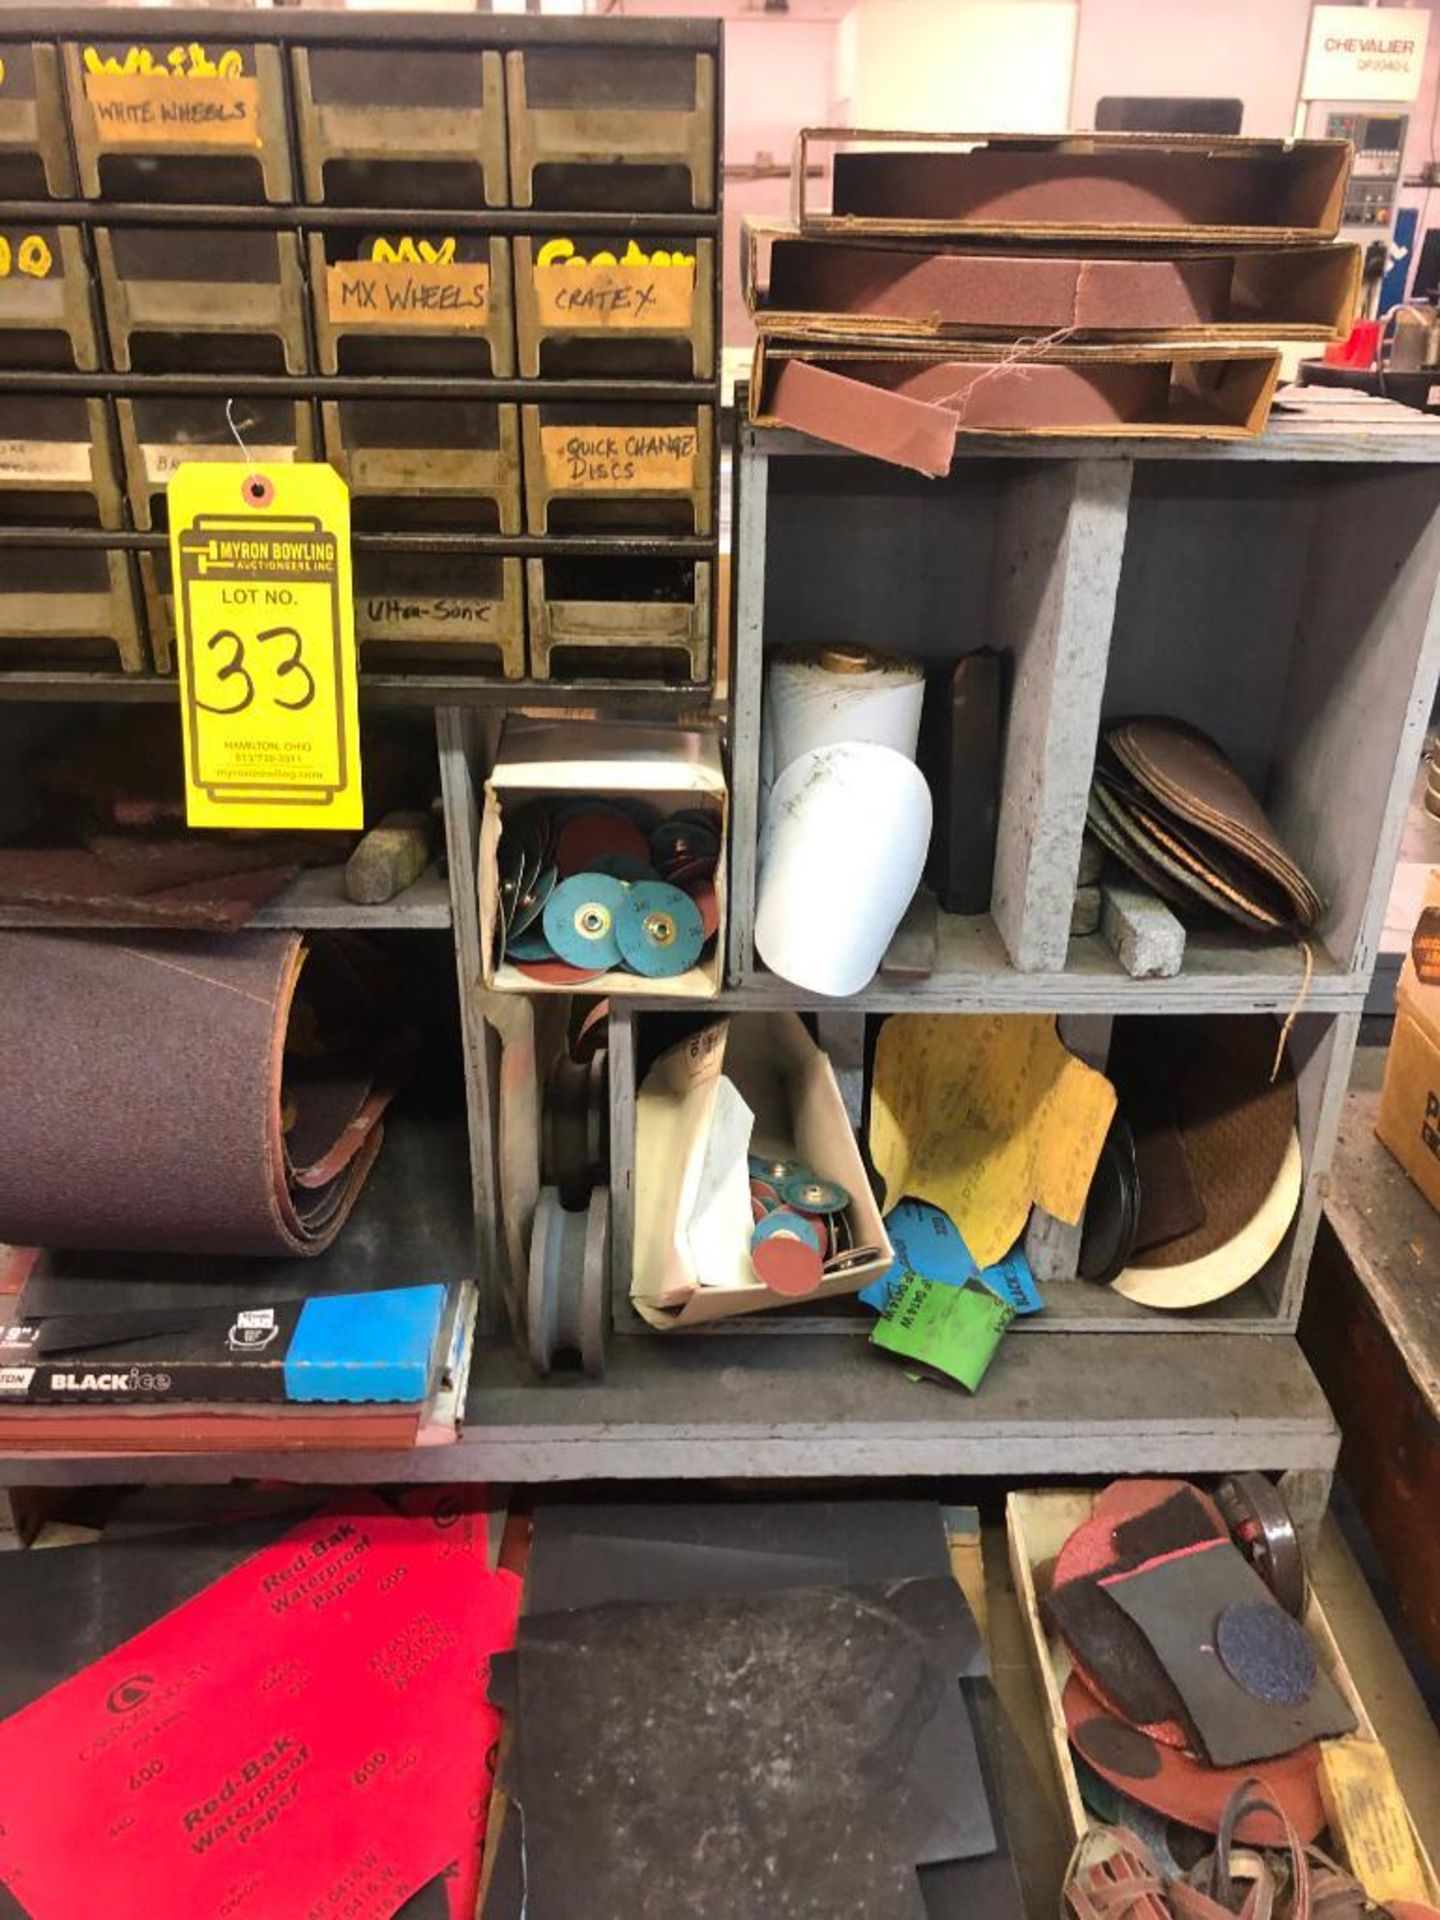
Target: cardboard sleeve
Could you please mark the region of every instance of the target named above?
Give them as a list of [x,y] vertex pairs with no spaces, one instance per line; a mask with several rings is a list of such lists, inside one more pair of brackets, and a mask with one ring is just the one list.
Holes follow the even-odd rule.
[[[1315,139],[1290,141],[1230,136],[1084,132],[1064,135],[944,134],[826,127],[801,129],[792,190],[797,223],[804,231],[838,231],[853,237],[961,233],[1204,243],[1298,242],[1332,239],[1338,228],[1351,155],[1348,141]],[[815,149],[833,149],[833,193],[828,213],[810,202],[811,170],[824,171]]]
[[937,477],[947,473],[960,434],[1238,439],[1256,436],[1265,426],[1279,370],[1279,355],[1256,348],[1109,347],[1014,350],[963,343],[906,347],[860,342],[825,344],[761,336],[757,343],[750,392],[750,418],[758,425],[785,427]]
[[786,335],[842,336],[873,332],[891,336],[1065,334],[1074,338],[1259,339],[1345,337],[1352,323],[1359,288],[1360,248],[1352,243],[1144,254],[1022,251],[1014,247],[917,248],[808,236],[774,223],[746,222],[742,242],[742,283],[748,308],[760,328]]

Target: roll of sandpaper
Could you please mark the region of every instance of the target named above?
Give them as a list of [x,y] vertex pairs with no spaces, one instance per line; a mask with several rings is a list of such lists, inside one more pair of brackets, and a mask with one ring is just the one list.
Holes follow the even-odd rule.
[[346,1218],[381,1143],[380,1117],[409,1062],[411,1047],[394,1014],[386,980],[371,949],[352,939],[260,931],[223,938],[0,933],[0,1078],[5,1098],[4,1151],[0,1155],[0,1240],[25,1245],[244,1255],[314,1254],[329,1244]]
[[779,655],[768,668],[765,689],[765,722],[770,735],[769,762],[776,779],[802,754],[835,743],[856,743],[887,747],[914,760],[924,695],[924,673],[918,662],[868,653],[863,647],[836,646]]

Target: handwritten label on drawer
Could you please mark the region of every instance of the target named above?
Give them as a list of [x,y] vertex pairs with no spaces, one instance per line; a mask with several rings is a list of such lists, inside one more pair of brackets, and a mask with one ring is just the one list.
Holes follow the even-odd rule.
[[687,331],[692,323],[695,289],[695,268],[691,262],[680,265],[628,264],[602,265],[571,263],[536,265],[532,272],[540,324],[573,330],[632,330]]
[[489,264],[454,261],[444,263],[365,261],[345,261],[329,264],[326,275],[327,311],[332,323],[392,330],[398,327],[484,328],[490,319]]
[[144,443],[139,444],[144,473],[152,482],[170,479],[183,464],[201,459],[207,462],[220,461],[272,464],[294,462],[297,457],[296,449],[292,447],[248,443],[243,452],[239,447],[220,444],[201,446],[191,443]]
[[75,484],[88,488],[93,481],[89,446],[81,442],[22,440],[0,440],[0,479],[37,481],[47,483]]
[[92,109],[98,141],[103,145],[128,149],[156,146],[259,148],[261,141],[259,114],[259,81],[253,76],[173,78],[163,72],[89,73],[84,81],[86,95]]
[[695,483],[699,436],[697,427],[542,426],[539,433],[546,481],[555,490],[638,491],[689,490]]
[[372,594],[357,599],[357,628],[361,635],[370,639],[418,637],[423,631],[444,629],[457,635],[470,631],[484,632],[491,629],[502,609],[501,603],[448,597],[409,597]]

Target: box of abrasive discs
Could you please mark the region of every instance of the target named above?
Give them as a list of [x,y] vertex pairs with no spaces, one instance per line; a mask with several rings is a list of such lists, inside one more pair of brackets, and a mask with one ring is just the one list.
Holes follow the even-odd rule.
[[478,895],[484,983],[498,991],[698,999],[714,997],[723,981],[728,798],[718,734],[712,727],[687,730],[578,721],[511,720],[507,722],[485,790],[479,849]]
[[1427,985],[1426,976],[1435,972],[1435,954],[1440,948],[1440,868],[1430,874],[1424,906],[1409,955],[1404,963],[1396,993],[1396,1014],[1375,1133],[1430,1202],[1440,1210],[1440,982]]

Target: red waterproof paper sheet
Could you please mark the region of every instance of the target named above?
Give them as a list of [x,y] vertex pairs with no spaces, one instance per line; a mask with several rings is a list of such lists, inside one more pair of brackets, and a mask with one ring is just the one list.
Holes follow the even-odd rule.
[[500,1719],[486,1701],[489,1655],[514,1643],[519,1581],[487,1570],[485,1515],[442,1501],[416,1518],[354,1499],[339,1511],[308,1521],[123,1646],[0,1724],[0,1878],[35,1920],[179,1920],[385,1920],[424,1883],[445,1872],[452,1916],[474,1914],[479,1858],[464,1846],[482,1828]]

